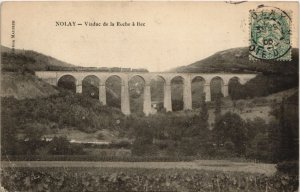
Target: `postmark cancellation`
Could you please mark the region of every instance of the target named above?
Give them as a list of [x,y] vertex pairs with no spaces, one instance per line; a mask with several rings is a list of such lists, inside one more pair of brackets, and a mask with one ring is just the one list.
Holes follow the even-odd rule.
[[249,58],[251,60],[268,60],[287,61],[291,60],[291,12],[289,11],[285,11],[275,7],[263,7],[255,10],[250,10],[250,16],[249,14],[250,24],[250,35]]

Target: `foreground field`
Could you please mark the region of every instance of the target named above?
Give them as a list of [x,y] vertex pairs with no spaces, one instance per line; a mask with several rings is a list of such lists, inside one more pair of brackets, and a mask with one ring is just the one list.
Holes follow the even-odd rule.
[[275,175],[271,176],[267,176],[264,174],[237,172],[214,171],[189,169],[156,169],[134,168],[88,167],[73,167],[63,168],[59,167],[43,168],[14,167],[2,169],[1,184],[7,191],[58,191],[62,192],[69,191],[75,192],[90,191],[103,191],[107,192],[128,191],[154,191],[158,192],[163,191],[176,191],[181,192],[196,191],[211,192],[215,191],[220,192],[242,191],[247,192],[263,192],[267,191],[278,192],[296,191],[298,187],[298,178],[296,177]]
[[89,167],[106,168],[104,167],[113,168],[115,167],[120,168],[136,168],[159,169],[170,169],[174,168],[179,169],[190,169],[201,170],[224,171],[228,171],[254,173],[264,174],[269,176],[275,173],[276,169],[274,164],[253,163],[247,162],[235,162],[223,160],[196,160],[198,161],[184,162],[96,162],[74,161],[3,161],[1,166],[4,167],[50,167]]

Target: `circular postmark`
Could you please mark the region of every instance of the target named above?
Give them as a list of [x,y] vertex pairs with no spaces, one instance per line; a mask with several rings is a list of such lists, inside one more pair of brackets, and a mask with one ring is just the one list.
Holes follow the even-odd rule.
[[[290,38],[291,32],[290,28],[291,20],[290,16],[286,12],[274,7],[264,7],[256,10],[250,11],[250,16],[251,34],[249,51],[250,55],[256,59],[263,59],[267,60],[278,59],[285,57],[289,54],[287,54],[291,49]],[[288,57],[284,59],[289,59]]]

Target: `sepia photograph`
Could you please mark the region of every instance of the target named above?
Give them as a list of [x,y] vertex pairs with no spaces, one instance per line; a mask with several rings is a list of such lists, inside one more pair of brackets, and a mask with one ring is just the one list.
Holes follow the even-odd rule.
[[0,15],[1,71],[0,92],[1,100],[0,139],[1,143],[0,178],[0,192],[295,192],[299,191],[299,1],[93,1],[1,1]]

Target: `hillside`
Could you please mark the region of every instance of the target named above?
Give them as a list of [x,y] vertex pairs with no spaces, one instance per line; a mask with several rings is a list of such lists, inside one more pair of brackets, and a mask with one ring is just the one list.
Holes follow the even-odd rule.
[[57,94],[59,92],[54,87],[43,81],[39,79],[35,76],[31,74],[27,73],[28,74],[23,74],[12,72],[6,72],[1,74],[1,97],[13,97],[17,99],[33,98],[42,97],[47,97],[51,95]]
[[292,61],[281,61],[267,60],[249,61],[249,54],[248,47],[241,47],[239,48],[234,48],[218,52],[202,60],[196,62],[189,65],[176,68],[171,71],[180,72],[192,72],[196,73],[197,72],[210,73],[219,72],[244,73],[261,72],[265,74],[278,74],[276,73],[283,74],[294,74],[298,73],[299,49],[294,48],[292,51]]
[[43,127],[43,129],[53,130],[71,127],[84,132],[94,132],[103,129],[114,129],[115,125],[115,121],[125,116],[117,109],[102,105],[98,100],[85,97],[79,94],[73,94],[69,92],[63,92],[62,90],[59,94],[43,98],[27,99],[18,100],[10,97],[1,98],[1,111],[3,116],[5,116],[7,121],[12,120],[9,124],[14,124],[15,127],[21,131],[28,127]]
[[[271,114],[271,110],[272,112],[274,106],[279,106],[279,105],[283,99],[286,99],[291,98],[298,94],[298,88],[294,88],[279,92],[263,97],[258,97],[251,99],[246,99],[238,100],[233,102],[232,100],[225,100],[223,101],[224,107],[223,105],[222,113],[229,111],[236,113],[238,113],[244,120],[248,119],[252,120],[256,118],[262,118],[265,122],[270,122],[275,117]],[[210,124],[214,122],[214,116],[215,118],[214,109],[213,108],[209,109],[209,111],[210,116],[209,117]]]
[[15,71],[13,72],[20,71],[25,70],[25,69],[33,71],[40,70],[61,70],[66,68],[75,67],[77,67],[76,66],[59,60],[50,56],[48,56],[38,52],[29,50],[24,50],[16,49],[14,53],[13,54],[11,49],[3,46],[1,46],[1,67],[2,71]]

